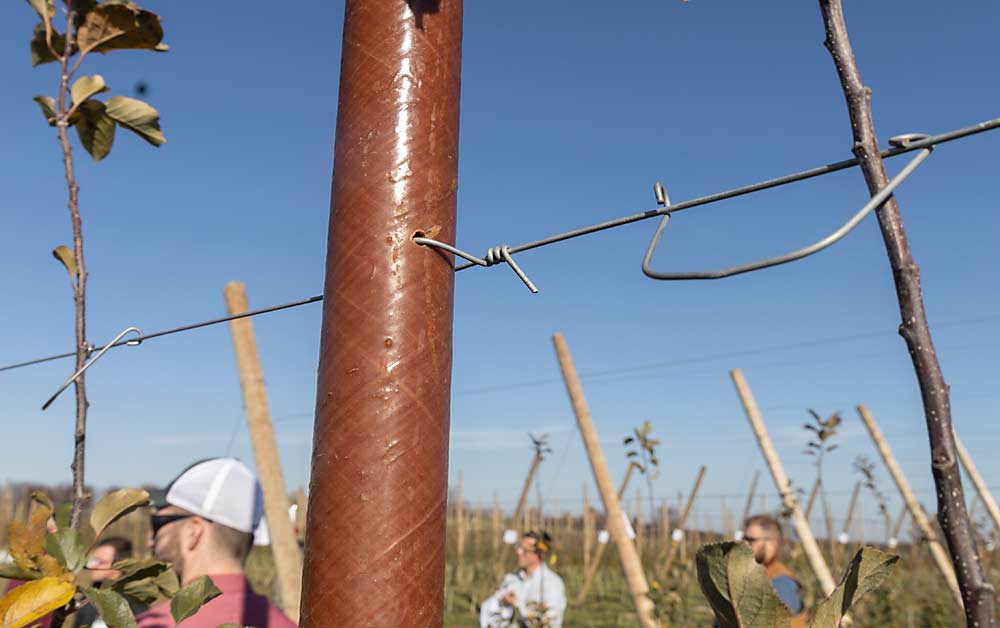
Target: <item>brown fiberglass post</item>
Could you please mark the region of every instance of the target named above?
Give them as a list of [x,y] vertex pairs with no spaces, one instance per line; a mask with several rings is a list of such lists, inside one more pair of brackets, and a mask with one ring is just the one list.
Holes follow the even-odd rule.
[[457,180],[462,18],[462,0],[346,0],[332,189],[301,616],[301,626],[441,627],[442,623],[450,391],[452,356],[453,274],[451,260],[434,250],[415,245],[411,239],[416,231],[448,243],[454,242]]

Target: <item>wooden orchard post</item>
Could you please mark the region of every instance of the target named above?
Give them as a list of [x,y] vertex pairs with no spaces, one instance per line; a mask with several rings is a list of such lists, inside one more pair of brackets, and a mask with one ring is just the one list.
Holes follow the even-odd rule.
[[450,256],[412,242],[416,232],[454,244],[458,167],[462,0],[409,1],[395,0],[346,0],[318,375],[301,627],[310,628],[350,626],[423,628],[443,625],[454,270]]
[[757,485],[759,480],[760,472],[755,470],[745,504],[741,519],[738,523],[738,538],[735,540],[742,540],[743,528],[747,519],[749,518],[752,507]]
[[[290,505],[283,476],[258,352],[251,318],[246,317],[229,321],[255,462],[264,498],[264,508],[279,587],[282,609],[293,621],[298,622],[303,560],[289,514]],[[229,316],[246,313],[249,309],[245,285],[240,282],[230,282],[223,288]]]
[[584,574],[589,570],[594,539],[593,534],[595,533],[588,493],[587,483],[583,482],[583,541],[582,545]]
[[814,484],[807,501],[807,505],[805,509],[804,514],[807,520],[809,519],[813,507],[821,485],[821,480],[817,478]]
[[947,554],[941,545],[925,513],[915,498],[905,477],[897,463],[879,427],[866,407],[859,404],[857,410],[878,450],[910,513],[911,517],[918,527],[926,542],[935,564],[945,579],[959,607],[964,609],[964,603],[952,565]]
[[[971,457],[956,433],[955,434],[955,443],[960,461],[966,472],[976,489],[979,497],[997,528],[1000,529],[1000,509],[988,488],[984,480],[978,471]],[[970,512],[970,520],[973,515]]]
[[[585,570],[584,580],[575,603],[580,606],[585,600],[591,585],[601,562],[608,544],[598,544],[595,552],[589,564],[589,568]],[[626,474],[622,481],[617,493],[617,498],[620,503],[623,498],[633,472],[636,467],[635,463],[630,463],[627,469]],[[610,520],[610,512],[606,510],[606,517]],[[610,530],[610,524],[608,524]]]
[[553,337],[554,346],[570,399],[585,446],[593,473],[607,513],[607,526],[611,537],[615,542],[640,624],[644,628],[654,628],[659,624],[652,616],[654,605],[648,594],[649,588],[635,547],[628,538],[619,499],[614,489],[605,458],[584,396],[582,387],[566,343],[562,335],[557,333]]
[[466,529],[463,508],[463,497],[462,493],[463,485],[463,478],[460,470],[457,475],[457,481],[455,507],[454,511],[455,515],[454,519],[456,536],[456,560],[453,572],[455,581],[458,582],[463,570],[464,558],[466,539]]
[[835,582],[816,542],[815,538],[803,513],[795,499],[790,483],[771,441],[752,393],[740,369],[733,369],[730,374],[763,456],[767,463],[777,489],[787,510],[791,511],[793,524],[811,569],[820,584],[824,596],[829,596],[835,588]]
[[682,547],[685,541],[683,537],[690,514],[705,473],[707,468],[703,465],[699,470],[676,528],[680,532],[679,539],[673,537],[675,533],[671,532],[671,539],[664,563],[659,573],[659,579],[662,580],[666,578],[675,559],[678,547]]
[[525,512],[525,508],[530,490],[531,483],[542,459],[541,452],[536,450],[524,483],[522,489],[514,514],[512,526],[515,528],[522,527],[527,530],[528,525],[522,522],[522,517]]

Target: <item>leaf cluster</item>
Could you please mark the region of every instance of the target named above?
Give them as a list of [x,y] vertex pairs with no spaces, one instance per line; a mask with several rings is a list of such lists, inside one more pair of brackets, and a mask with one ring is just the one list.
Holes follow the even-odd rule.
[[[750,549],[742,543],[726,542],[704,546],[697,552],[696,565],[699,584],[715,615],[720,628],[782,628],[790,625],[790,613],[778,597],[764,568],[756,562]],[[876,588],[891,574],[899,557],[866,546],[856,554],[839,585],[826,600],[820,603],[810,624],[810,628],[838,628],[854,602],[869,591]]]
[[817,455],[835,450],[839,445],[835,444],[828,443],[837,433],[836,429],[842,421],[839,413],[835,413],[825,419],[812,409],[808,410],[813,419],[814,423],[807,423],[803,424],[803,428],[808,431],[813,432],[803,453],[807,455]]
[[171,598],[171,610],[176,623],[192,615],[205,603],[220,593],[206,576],[180,588],[176,575],[169,564],[150,560],[128,559],[116,562],[112,567],[124,573],[120,578],[99,588],[84,586],[87,557],[106,528],[134,510],[150,505],[148,492],[140,489],[122,489],[110,493],[96,503],[89,520],[93,533],[85,539],[70,524],[71,503],[54,505],[44,493],[37,492],[32,495],[33,509],[27,522],[13,521],[8,527],[8,548],[14,563],[0,563],[0,577],[24,582],[0,597],[0,627],[15,628],[31,625],[42,617],[64,607],[71,614],[86,604],[93,604],[109,628],[135,628],[136,622],[129,605],[129,599],[145,604],[167,597]]
[[862,481],[865,488],[869,490],[875,499],[882,515],[888,520],[891,516],[888,510],[887,502],[887,498],[883,492],[879,489],[877,479],[875,472],[876,465],[871,459],[864,455],[858,455],[853,462],[853,467],[862,477]]
[[[69,78],[73,77],[85,57],[94,52],[105,54],[117,50],[139,49],[164,52],[169,48],[162,43],[163,33],[159,15],[143,9],[128,0],[78,0],[72,4],[72,24],[68,24],[69,46],[66,33],[60,33],[51,20],[55,15],[54,0],[27,0],[42,21],[35,27],[29,44],[32,66],[59,61],[65,66],[75,57],[73,68],[63,71]],[[120,127],[129,130],[154,146],[165,144],[157,110],[143,101],[123,96],[113,96],[101,101],[94,97],[109,90],[102,75],[97,74],[77,78],[69,89],[71,100],[67,104],[63,93],[59,98],[43,95],[33,97],[50,126],[64,125],[75,127],[81,143],[96,162],[108,155],[114,142],[116,128]]]
[[[641,427],[633,428],[633,435],[627,436],[623,441],[623,446],[628,447],[626,455],[630,462],[644,475],[648,470],[658,468],[659,460],[656,454],[655,447],[661,444],[660,440],[651,437],[651,425],[649,421],[644,421]],[[644,462],[639,462],[640,457]]]
[[539,461],[544,460],[544,455],[553,451],[548,445],[548,434],[542,434],[537,437],[529,433],[529,437],[535,450],[535,454]]

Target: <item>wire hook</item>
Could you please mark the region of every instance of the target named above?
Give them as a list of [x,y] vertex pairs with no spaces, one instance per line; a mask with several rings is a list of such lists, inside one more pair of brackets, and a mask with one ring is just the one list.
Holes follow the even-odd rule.
[[[693,280],[718,279],[792,262],[824,250],[844,237],[851,231],[873,210],[883,204],[894,191],[931,153],[933,145],[921,149],[887,185],[880,190],[853,216],[839,228],[824,238],[810,245],[779,256],[771,257],[714,271],[678,272],[662,272],[651,269],[651,262],[671,216],[669,212],[664,214],[648,246],[642,262],[642,271],[648,277],[659,280]],[[911,133],[890,138],[891,145],[904,148],[913,142],[926,139],[927,135]],[[654,190],[657,201],[662,207],[670,207],[670,201],[666,190],[660,181],[655,183]]]
[[487,267],[506,262],[532,293],[538,293],[538,289],[514,260],[510,251],[511,247],[507,244],[491,247],[487,251],[485,258],[480,258],[459,249],[449,244],[419,235],[414,235],[412,239],[417,245],[429,246],[445,250],[465,259],[476,265]]
[[[48,409],[58,396],[63,392],[83,374],[86,370],[106,353],[111,348],[119,343],[124,336],[132,332],[136,333],[139,338],[130,340],[125,343],[130,346],[136,346],[141,344],[143,335],[141,330],[136,327],[128,327],[117,335],[113,340],[102,348],[77,371],[64,382],[59,388],[45,403],[42,407],[43,411]],[[93,351],[93,346],[88,347],[88,354]]]

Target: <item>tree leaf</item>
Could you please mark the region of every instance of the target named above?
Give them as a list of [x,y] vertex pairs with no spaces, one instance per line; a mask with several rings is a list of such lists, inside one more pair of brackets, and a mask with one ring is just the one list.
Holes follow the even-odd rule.
[[870,547],[865,547],[858,551],[848,567],[844,577],[831,596],[820,604],[813,620],[810,624],[810,628],[830,628],[839,627],[844,616],[855,601],[869,591],[879,586],[886,577],[891,574],[899,557]]
[[42,111],[49,126],[55,126],[56,111],[54,98],[50,96],[39,95],[31,99],[38,104]]
[[80,104],[77,110],[80,115],[75,125],[82,145],[95,161],[99,161],[108,155],[113,145],[115,130],[115,122],[106,112],[105,104],[95,100],[87,100]]
[[97,502],[90,517],[90,524],[94,531],[94,537],[98,538],[106,527],[120,518],[138,508],[149,505],[149,495],[144,489],[126,488],[109,493]]
[[179,589],[170,602],[171,613],[175,623],[179,624],[185,619],[197,613],[204,604],[218,596],[222,593],[207,576],[202,576]]
[[634,442],[635,441],[634,437],[630,436],[629,436],[624,439],[623,444],[624,445],[628,445]]
[[52,255],[63,264],[72,279],[77,276],[77,266],[74,251],[65,245],[59,245],[52,251]]
[[72,503],[65,503],[57,505],[54,511],[54,517],[58,528],[62,529],[64,528],[68,528],[70,524],[72,511]]
[[[31,57],[31,63],[33,67],[46,63],[58,61],[59,58],[52,53],[46,41],[46,32],[43,24],[37,24],[33,32],[29,45]],[[52,46],[57,52],[61,53],[65,47],[65,36],[54,29],[51,36]],[[76,48],[73,46],[70,53],[75,52]]]
[[71,528],[63,528],[52,534],[47,535],[45,539],[45,549],[50,554],[65,568],[74,572],[84,565],[85,559],[85,550],[78,531]]
[[0,599],[0,626],[7,628],[18,628],[28,625],[51,612],[65,605],[72,599],[75,592],[75,587],[69,583],[54,577],[48,577],[28,582],[13,589]]
[[95,6],[87,13],[83,22],[77,30],[77,43],[84,54],[92,51],[104,53],[118,49],[139,49],[160,50],[163,33],[160,18],[157,14],[141,9],[130,2],[121,4],[104,2]]
[[0,579],[27,581],[36,579],[40,576],[36,571],[24,569],[14,563],[2,562],[0,565]]
[[650,422],[647,420],[643,422],[642,431],[644,436],[649,434],[651,430],[651,426]]
[[52,0],[27,0],[29,5],[35,10],[39,17],[46,21],[55,16],[55,8]]
[[37,569],[37,560],[43,551],[44,542],[47,531],[46,526],[52,511],[43,506],[35,509],[32,513],[27,524],[20,521],[11,521],[8,530],[8,552],[20,568],[27,570]]
[[71,88],[71,96],[73,104],[79,104],[96,94],[108,91],[108,88],[102,76],[98,74],[90,76],[85,76],[81,77],[74,82]]
[[142,101],[122,96],[109,97],[105,103],[107,114],[120,125],[134,132],[154,146],[160,146],[166,142],[160,128],[158,111],[146,103]]
[[83,590],[87,597],[96,608],[100,617],[107,624],[108,628],[136,628],[136,620],[125,598],[113,590],[101,590],[93,588],[87,588]]
[[784,628],[789,626],[790,618],[789,611],[779,599],[764,568],[757,564],[750,549],[741,543],[726,542],[704,546],[696,554],[697,575],[700,587],[712,608],[721,628]]
[[169,564],[152,560],[127,559],[115,563],[113,568],[124,571],[124,575],[113,583],[112,588],[120,593],[145,605],[149,605],[160,599],[172,597],[180,589],[176,574]]

